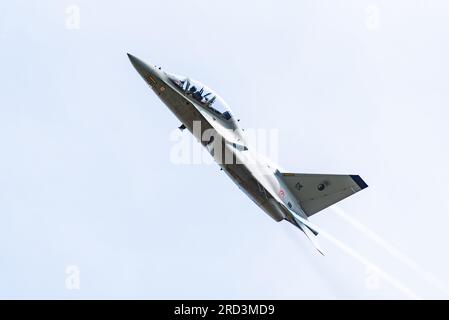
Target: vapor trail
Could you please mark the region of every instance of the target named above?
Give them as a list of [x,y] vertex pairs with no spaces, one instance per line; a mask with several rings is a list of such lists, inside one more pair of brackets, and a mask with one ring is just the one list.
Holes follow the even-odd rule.
[[392,256],[415,272],[423,279],[449,296],[449,289],[443,282],[427,271],[421,268],[417,263],[400,251],[384,240],[377,234],[373,231],[368,228],[358,221],[346,214],[344,210],[338,207],[333,206],[332,209],[337,215],[352,226],[357,229],[377,244],[383,248]]
[[387,282],[410,298],[418,300],[422,298],[396,278],[392,275],[385,271],[377,265],[347,245],[337,239],[329,233],[311,223],[307,220],[307,225],[311,227],[318,232],[321,237],[325,238],[331,242],[344,252],[359,262],[372,269],[376,270],[378,276],[382,278]]

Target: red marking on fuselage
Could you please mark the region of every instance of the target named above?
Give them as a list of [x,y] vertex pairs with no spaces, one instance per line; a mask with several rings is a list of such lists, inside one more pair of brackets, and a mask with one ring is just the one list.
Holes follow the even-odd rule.
[[279,196],[283,199],[285,195],[285,193],[283,189],[280,189],[279,194]]

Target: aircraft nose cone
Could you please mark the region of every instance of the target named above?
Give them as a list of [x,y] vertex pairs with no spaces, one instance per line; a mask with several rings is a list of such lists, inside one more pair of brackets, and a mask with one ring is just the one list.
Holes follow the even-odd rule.
[[158,81],[161,81],[161,73],[154,67],[150,66],[138,58],[129,53],[127,53],[129,59],[132,64],[136,70],[146,82],[148,82],[153,86],[155,86]]
[[149,67],[142,61],[141,60],[134,56],[129,53],[127,53],[127,55],[130,61],[136,70],[140,73],[146,69]]
[[127,53],[127,55],[133,65],[138,61],[139,61],[139,59],[132,55],[133,54]]

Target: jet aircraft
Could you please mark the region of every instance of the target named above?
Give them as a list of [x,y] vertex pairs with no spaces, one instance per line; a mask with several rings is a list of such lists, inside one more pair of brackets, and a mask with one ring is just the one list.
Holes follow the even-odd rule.
[[181,122],[179,130],[189,130],[210,153],[221,168],[258,206],[276,221],[286,220],[300,229],[312,242],[319,253],[324,254],[316,239],[318,233],[307,218],[368,186],[359,175],[291,173],[281,171],[268,160],[253,151],[236,119],[223,99],[211,89],[199,82],[187,77],[175,75],[164,71],[159,67],[151,66],[131,54],[127,54],[131,63],[144,80]]

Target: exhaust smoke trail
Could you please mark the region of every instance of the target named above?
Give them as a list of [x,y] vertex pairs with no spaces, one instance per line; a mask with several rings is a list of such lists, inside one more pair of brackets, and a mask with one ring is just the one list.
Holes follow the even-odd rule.
[[415,272],[424,280],[431,285],[435,287],[443,292],[449,296],[449,289],[443,282],[427,271],[421,268],[417,263],[394,247],[383,239],[380,236],[358,221],[346,214],[344,210],[338,207],[334,206],[331,209],[342,219],[358,230],[365,235],[370,239],[383,248],[392,256]]
[[367,267],[374,269],[379,277],[383,278],[387,282],[410,298],[418,300],[423,299],[419,296],[412,290],[405,285],[399,280],[392,275],[385,271],[377,265],[350,247],[340,241],[334,237],[330,234],[319,228],[320,235],[330,241],[344,252]]
[[306,225],[318,232],[320,236],[326,239],[332,243],[348,255],[367,267],[371,268],[376,270],[378,276],[382,278],[387,282],[410,298],[418,300],[423,299],[416,294],[413,290],[409,288],[405,285],[398,279],[389,273],[384,270],[364,256],[359,253],[355,250],[342,242],[324,230],[316,226],[309,221],[304,219],[296,214],[292,213],[295,217]]

